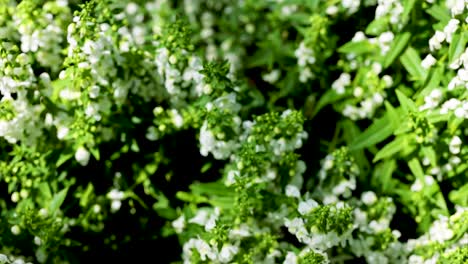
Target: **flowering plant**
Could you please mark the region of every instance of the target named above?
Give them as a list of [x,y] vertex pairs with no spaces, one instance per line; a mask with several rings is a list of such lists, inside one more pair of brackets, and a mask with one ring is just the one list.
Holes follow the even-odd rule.
[[412,263],[466,263],[468,259],[468,216],[467,149],[463,143],[467,140],[468,96],[468,3],[464,0],[242,0],[126,1],[108,0],[0,0],[0,189],[0,263],[82,263],[98,256],[109,261],[129,261],[155,259],[157,263]]

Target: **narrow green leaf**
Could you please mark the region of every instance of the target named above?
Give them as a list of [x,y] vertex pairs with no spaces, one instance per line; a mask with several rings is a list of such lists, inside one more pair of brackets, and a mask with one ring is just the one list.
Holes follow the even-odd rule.
[[38,187],[39,190],[41,195],[43,196],[45,200],[50,200],[52,198],[52,194],[48,183],[47,182],[43,182],[39,184]]
[[59,167],[67,161],[73,157],[73,153],[61,153],[59,158],[56,163],[56,167]]
[[392,44],[389,51],[386,55],[383,62],[383,69],[384,69],[388,68],[403,51],[406,48],[411,36],[411,33],[407,32],[406,32],[399,34],[392,43]]
[[63,203],[66,197],[68,190],[68,188],[66,188],[55,194],[50,204],[49,205],[49,211],[52,216],[60,207]]
[[467,205],[468,207],[468,195],[466,195],[468,192],[468,183],[459,188],[455,190],[452,190],[449,194],[449,199],[455,204],[466,207]]
[[430,162],[433,166],[437,166],[437,156],[435,151],[433,147],[431,146],[426,146],[422,148],[422,152],[430,161]]
[[352,150],[356,150],[372,146],[384,140],[393,134],[393,129],[392,124],[393,123],[389,122],[388,114],[383,117],[377,120],[369,127],[362,133],[350,144],[349,149]]
[[418,159],[416,158],[412,158],[408,163],[408,165],[411,171],[416,177],[417,178],[423,182],[424,182],[424,172],[420,163]]
[[447,23],[451,18],[449,10],[446,8],[441,6],[441,5],[433,4],[435,5],[431,5],[431,7],[427,9],[426,10],[427,13],[437,20],[443,22],[443,24],[447,24]]
[[192,190],[193,194],[200,195],[214,195],[225,196],[230,194],[230,189],[220,182],[213,182],[209,183],[195,183],[190,185],[190,189]]
[[333,103],[341,99],[343,97],[342,96],[337,94],[334,90],[330,89],[322,95],[316,105],[311,115],[311,117],[314,117],[321,109],[329,104]]
[[359,55],[367,53],[372,53],[375,48],[373,45],[366,41],[357,41],[355,42],[351,41],[338,48],[338,52],[343,53],[352,53],[356,55]]
[[90,183],[89,183],[85,191],[81,194],[80,201],[79,203],[81,207],[83,207],[87,206],[89,199],[93,192],[94,188],[94,186]]
[[394,140],[383,147],[375,156],[373,160],[374,163],[381,159],[389,157],[400,151],[404,148],[406,147],[407,141],[407,137],[403,136],[402,137],[398,137],[394,139]]
[[390,121],[392,126],[394,130],[398,128],[401,123],[401,119],[400,116],[395,108],[387,101],[385,101],[385,107],[387,111],[389,121]]
[[407,113],[411,111],[416,112],[417,110],[415,103],[413,101],[400,91],[398,90],[396,90],[397,97],[399,101],[401,106],[405,113]]
[[449,64],[453,63],[455,59],[456,59],[465,51],[467,40],[467,38],[464,32],[461,33],[452,35],[452,40],[450,44],[449,49],[448,56]]
[[388,30],[389,24],[389,20],[387,16],[383,16],[378,19],[373,20],[367,27],[365,30],[365,34],[375,36],[379,36],[379,35],[387,30]]
[[403,65],[410,75],[412,76],[414,80],[424,81],[425,80],[427,76],[427,72],[421,65],[421,61],[420,57],[418,53],[414,48],[410,47],[409,46],[400,58],[400,60]]
[[405,21],[408,19],[410,14],[413,9],[416,2],[416,0],[405,0],[407,1],[403,1],[403,9],[404,11],[402,15],[401,14],[401,19]]
[[376,168],[373,175],[372,181],[374,186],[380,189],[384,192],[386,192],[392,189],[392,175],[396,168],[397,168],[395,159],[388,159],[376,165]]
[[99,161],[100,159],[100,155],[99,148],[91,148],[90,150],[91,154],[95,157],[95,159]]

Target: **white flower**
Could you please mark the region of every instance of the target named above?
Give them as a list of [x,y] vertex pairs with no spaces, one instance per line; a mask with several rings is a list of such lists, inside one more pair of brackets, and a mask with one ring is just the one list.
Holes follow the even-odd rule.
[[301,215],[303,215],[307,214],[312,211],[312,210],[318,206],[318,204],[315,200],[309,199],[305,201],[301,201],[298,206],[298,210]]
[[379,36],[378,41],[383,44],[387,44],[391,42],[392,40],[393,42],[394,36],[393,32],[389,31],[383,33]]
[[352,42],[359,42],[365,40],[366,38],[365,34],[361,31],[358,31],[358,33],[357,31],[352,39]]
[[15,225],[11,227],[11,233],[15,235],[19,235],[21,232],[21,230],[18,225]]
[[418,179],[416,179],[414,183],[411,186],[411,191],[414,192],[418,192],[422,190],[423,186],[422,182]]
[[284,261],[283,264],[296,264],[298,263],[298,259],[297,257],[294,253],[294,252],[289,251],[286,256]]
[[287,185],[286,188],[286,196],[290,197],[294,197],[299,198],[300,196],[300,192],[298,188],[299,187],[297,187],[293,185]]
[[336,5],[330,5],[332,6],[328,6],[326,10],[326,14],[332,16],[336,15],[338,13],[339,9]]
[[88,163],[90,158],[90,154],[84,147],[80,146],[76,151],[75,154],[75,158],[82,166],[86,166]]
[[361,199],[365,205],[371,205],[373,204],[377,201],[377,197],[375,193],[371,191],[369,191],[362,193],[361,198]]
[[436,59],[430,54],[428,54],[423,60],[421,63],[421,65],[424,69],[428,69],[434,65],[436,63]]
[[172,121],[174,125],[178,128],[179,128],[183,126],[183,117],[179,114],[177,110],[173,110],[171,111],[172,113]]
[[448,225],[448,221],[447,217],[441,217],[441,219],[434,222],[429,231],[429,234],[432,240],[442,243],[447,240],[451,239],[453,237],[454,233],[449,227]]
[[356,97],[361,97],[363,95],[364,91],[362,87],[358,86],[357,88],[356,86],[353,92],[353,95]]
[[108,198],[112,200],[121,200],[123,199],[125,195],[123,194],[125,193],[116,189],[112,189],[107,195],[107,199]]
[[35,236],[34,239],[34,244],[38,245],[39,247],[42,243],[42,241],[39,237]]
[[194,223],[203,226],[207,223],[208,219],[208,212],[205,210],[198,210],[196,215],[187,222],[192,223]]
[[238,247],[230,244],[224,244],[219,254],[219,260],[223,263],[227,263],[231,261],[235,254],[236,255],[238,253],[239,249]]
[[206,221],[205,226],[205,231],[210,231],[215,228],[216,224],[216,220],[218,219],[219,214],[219,210],[220,209],[216,208],[216,212],[210,216],[208,220]]
[[131,2],[129,3],[128,3],[125,9],[126,13],[130,15],[134,15],[138,10],[138,5],[132,2]]
[[111,203],[111,211],[114,212],[118,211],[120,209],[121,205],[122,204],[120,200],[113,200]]
[[461,139],[458,136],[454,136],[450,142],[449,145],[449,149],[452,154],[458,154],[460,152],[460,148],[462,143]]
[[42,218],[44,218],[48,216],[48,210],[45,208],[41,208],[38,213]]
[[175,229],[176,233],[181,233],[185,227],[185,217],[186,216],[182,215],[181,216],[172,222],[172,227]]
[[200,239],[196,239],[195,243],[195,247],[200,255],[201,260],[204,261],[208,258],[207,257],[212,260],[214,260],[216,257],[215,253],[208,244],[204,240]]
[[378,233],[384,231],[388,226],[389,225],[385,222],[387,221],[377,221],[373,220],[369,223],[369,227],[375,232]]
[[445,27],[444,30],[445,35],[446,39],[447,42],[450,43],[452,39],[452,34],[458,29],[460,21],[457,19],[452,18]]
[[269,83],[273,84],[278,81],[278,80],[280,76],[280,70],[276,69],[275,69],[268,73],[262,75],[263,80]]
[[69,89],[64,89],[60,91],[59,96],[64,100],[74,100],[78,99],[81,95],[82,94],[78,91],[73,91]]
[[429,43],[429,47],[431,51],[437,50],[441,48],[441,43],[445,40],[446,36],[444,32],[438,31],[436,31],[433,37],[430,38]]

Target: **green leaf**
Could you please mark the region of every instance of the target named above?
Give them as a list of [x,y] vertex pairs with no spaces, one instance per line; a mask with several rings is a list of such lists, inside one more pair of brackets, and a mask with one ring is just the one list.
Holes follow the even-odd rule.
[[52,194],[48,183],[47,182],[43,182],[38,185],[38,190],[39,190],[41,195],[43,196],[45,200],[50,200],[52,198]]
[[452,190],[449,194],[449,198],[453,203],[464,207],[468,206],[468,195],[466,195],[468,192],[468,183],[459,188],[455,190]]
[[424,172],[422,167],[418,159],[416,158],[412,158],[408,163],[408,165],[411,171],[420,181],[424,182]]
[[361,134],[359,135],[349,147],[350,150],[356,150],[372,146],[384,140],[393,134],[393,125],[389,120],[388,113],[385,116],[377,120]]
[[49,211],[52,216],[60,207],[64,201],[68,191],[68,188],[65,189],[61,190],[59,193],[55,194],[50,204],[49,205]]
[[395,170],[397,167],[396,161],[393,159],[388,159],[390,160],[385,160],[382,162],[376,165],[376,169],[375,169],[372,180],[373,184],[375,187],[380,189],[384,192],[387,192],[391,190],[393,185],[392,180],[392,175]]
[[403,1],[403,9],[404,11],[402,15],[401,16],[401,20],[406,21],[409,17],[410,14],[413,9],[416,2],[416,0],[405,0],[407,1]]
[[95,159],[99,161],[100,157],[100,155],[99,148],[91,148],[90,150],[91,154],[95,157]]
[[434,4],[428,9],[426,9],[426,12],[430,15],[437,20],[442,22],[443,24],[447,24],[448,22],[451,18],[449,10],[443,6],[435,4]]
[[416,112],[417,110],[415,103],[413,101],[400,91],[398,90],[396,90],[397,97],[399,101],[401,106],[405,113],[412,112]]
[[425,80],[427,76],[427,72],[421,65],[421,61],[420,57],[418,53],[415,49],[410,46],[406,50],[400,58],[401,63],[402,63],[405,68],[415,81],[416,80],[423,81]]
[[437,166],[437,156],[435,151],[433,147],[431,146],[425,146],[422,148],[422,152],[430,161],[430,162],[434,167]]
[[336,93],[334,90],[330,89],[321,96],[313,111],[311,115],[311,117],[314,117],[321,109],[329,104],[336,102],[343,98],[343,96]]
[[207,172],[212,166],[212,163],[210,162],[208,162],[204,164],[201,169],[200,172],[203,173]]
[[388,68],[403,51],[407,46],[409,42],[412,33],[406,32],[399,34],[392,43],[392,44],[389,51],[385,56],[383,63],[383,69],[384,69]]
[[197,195],[192,194],[187,192],[178,191],[176,194],[176,198],[177,198],[180,200],[190,203],[194,203],[196,204],[208,202],[208,199],[204,197]]
[[225,196],[230,194],[231,193],[231,189],[230,189],[220,182],[212,182],[208,183],[195,183],[190,185],[190,189],[191,189],[193,194],[198,195],[212,195]]
[[384,146],[375,156],[373,160],[374,163],[381,159],[389,157],[393,155],[402,150],[406,147],[408,139],[406,136],[402,136],[396,138],[391,142]]
[[461,32],[463,33],[455,34],[452,36],[452,40],[450,44],[449,49],[448,56],[449,64],[453,63],[455,59],[459,58],[460,55],[464,52],[466,47],[465,48],[468,39],[467,38],[465,32]]
[[352,53],[356,55],[361,55],[367,53],[372,53],[375,48],[373,45],[366,41],[361,41],[353,42],[355,41],[351,41],[338,48],[338,52],[343,53]]
[[387,111],[388,118],[393,128],[393,130],[397,129],[401,123],[401,115],[399,115],[398,111],[387,101],[385,101],[385,107]]
[[414,98],[423,98],[429,94],[433,89],[440,87],[440,81],[442,80],[444,72],[444,67],[439,67],[431,69],[428,80],[427,81],[424,88],[415,95]]
[[369,24],[365,30],[365,34],[375,36],[379,36],[379,35],[389,29],[389,20],[387,16],[384,16],[374,20]]
[[74,154],[72,153],[61,153],[59,158],[56,163],[56,167],[59,167],[74,156]]
[[90,183],[88,183],[88,185],[85,191],[81,194],[80,201],[79,203],[81,207],[86,207],[89,201],[90,196],[93,194],[94,186]]

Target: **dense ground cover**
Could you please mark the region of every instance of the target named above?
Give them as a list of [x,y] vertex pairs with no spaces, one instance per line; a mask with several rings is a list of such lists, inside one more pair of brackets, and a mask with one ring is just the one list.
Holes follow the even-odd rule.
[[467,158],[468,78],[468,3],[463,0],[187,0],[183,1],[63,0],[0,0],[0,263],[83,263],[94,261],[174,263],[468,263],[468,207]]

